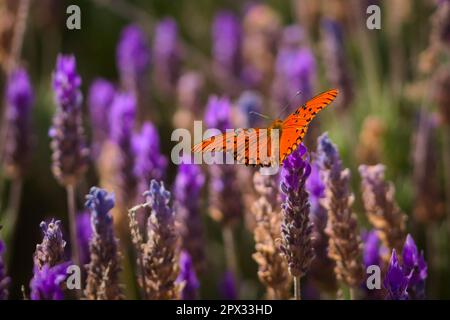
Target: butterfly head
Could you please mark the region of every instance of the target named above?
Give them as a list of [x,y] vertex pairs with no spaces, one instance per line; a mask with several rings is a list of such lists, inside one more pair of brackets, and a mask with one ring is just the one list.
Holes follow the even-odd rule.
[[270,127],[272,129],[277,129],[281,130],[283,126],[283,120],[279,119],[277,119],[273,121]]

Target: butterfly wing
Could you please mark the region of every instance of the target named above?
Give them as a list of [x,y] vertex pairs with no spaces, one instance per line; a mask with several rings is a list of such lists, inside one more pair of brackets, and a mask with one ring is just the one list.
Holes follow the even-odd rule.
[[307,102],[296,110],[285,119],[283,123],[283,129],[290,126],[299,127],[307,126],[317,114],[319,112],[328,105],[335,99],[338,94],[338,89],[332,89],[316,96]]
[[338,93],[338,89],[332,89],[316,96],[300,107],[283,121],[280,142],[280,163],[282,163],[286,157],[294,151],[303,140],[308,128],[308,125],[317,114],[319,112],[333,101],[336,97]]
[[234,158],[239,164],[252,165],[270,165],[270,134],[268,129],[250,128],[246,129],[240,128],[232,131],[211,137],[194,146],[192,150],[195,152],[229,152],[233,154]]

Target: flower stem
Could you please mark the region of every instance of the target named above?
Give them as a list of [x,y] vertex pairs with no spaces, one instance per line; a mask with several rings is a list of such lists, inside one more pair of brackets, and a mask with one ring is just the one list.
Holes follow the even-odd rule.
[[357,300],[357,290],[354,288],[349,288],[350,300]]
[[77,266],[81,266],[80,262],[79,253],[77,242],[76,227],[76,191],[74,185],[69,185],[66,187],[67,195],[68,210],[69,220],[69,225],[71,244],[72,257],[73,263],[77,265]]
[[297,300],[301,300],[301,280],[300,276],[295,276],[293,280],[294,280],[294,299]]
[[233,236],[233,231],[231,227],[225,227],[222,229],[222,233],[224,245],[226,261],[228,269],[232,272],[235,277],[236,281],[239,277],[238,276],[238,272],[237,259]]
[[8,235],[9,241],[14,236],[17,222],[19,214],[20,208],[22,189],[22,179],[17,178],[12,181],[11,188],[9,196],[7,213],[8,215],[6,221],[8,224]]

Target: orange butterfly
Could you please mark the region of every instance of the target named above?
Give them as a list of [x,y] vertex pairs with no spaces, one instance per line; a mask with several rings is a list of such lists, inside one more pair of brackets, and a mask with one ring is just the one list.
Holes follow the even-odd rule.
[[[304,104],[284,120],[276,119],[268,129],[258,128],[234,129],[233,131],[220,134],[209,138],[194,146],[192,150],[196,152],[232,152],[236,161],[241,164],[249,165],[272,166],[275,162],[282,163],[286,157],[294,151],[303,140],[308,128],[309,124],[316,115],[321,110],[333,101],[338,94],[338,89],[332,89],[316,96]],[[273,139],[278,139],[278,143],[272,146],[272,140],[277,141]],[[277,136],[274,129],[278,129],[278,135]],[[273,147],[277,148],[274,153]],[[279,155],[278,160],[276,155]]]

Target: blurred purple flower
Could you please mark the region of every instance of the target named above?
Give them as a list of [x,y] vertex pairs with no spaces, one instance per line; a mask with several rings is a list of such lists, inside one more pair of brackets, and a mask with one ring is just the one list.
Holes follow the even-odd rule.
[[60,54],[57,59],[56,68],[53,75],[53,87],[57,109],[53,119],[53,124],[49,132],[51,140],[52,158],[52,170],[54,175],[63,186],[76,184],[82,174],[86,171],[88,162],[89,151],[86,146],[82,124],[82,116],[81,111],[82,95],[80,89],[81,83],[81,79],[76,70],[76,61],[74,56]]
[[148,43],[146,34],[136,25],[129,25],[122,30],[116,51],[116,62],[120,75],[122,83],[124,84],[126,89],[130,90],[135,89],[139,82],[149,69],[150,63],[150,48]]
[[178,40],[178,30],[176,21],[171,18],[165,18],[158,23],[155,29],[155,33],[153,45],[154,67],[155,70],[156,84],[162,87],[161,89],[170,91],[174,89],[180,73],[181,52]]
[[230,73],[233,75],[239,75],[241,67],[241,52],[242,32],[239,20],[231,11],[220,11],[214,18],[212,29],[212,53],[214,61],[221,69],[221,71],[225,71]]
[[193,261],[197,273],[200,274],[204,266],[205,259],[204,255],[204,245],[202,221],[200,209],[200,200],[201,190],[205,183],[205,177],[199,166],[192,164],[188,164],[183,161],[179,166],[174,185],[174,190],[175,208],[178,218],[181,222],[182,247],[186,249]]
[[4,243],[0,239],[0,300],[6,300],[8,297],[8,287],[10,282],[10,278],[6,275],[6,268],[3,259],[3,255],[5,251],[5,247]]
[[223,132],[227,129],[232,128],[231,121],[231,106],[230,102],[228,98],[220,98],[216,96],[210,96],[207,103],[204,120],[206,124],[209,128],[217,128]]
[[182,251],[180,255],[180,272],[176,282],[183,283],[184,284],[181,294],[181,300],[194,300],[198,298],[198,290],[200,285],[196,275],[195,270],[193,266],[192,260],[190,256],[186,251]]
[[261,95],[255,91],[244,91],[240,96],[237,102],[238,109],[240,113],[240,118],[243,120],[238,123],[239,127],[246,128],[256,128],[261,126],[261,116],[253,113],[254,112],[261,113],[263,108],[263,100]]
[[111,109],[110,118],[110,138],[116,145],[119,153],[115,161],[115,167],[117,174],[115,183],[120,192],[118,196],[120,205],[128,206],[131,202],[135,200],[137,187],[138,183],[137,178],[134,173],[135,157],[133,152],[132,137],[135,124],[136,110],[136,101],[134,95],[127,93],[120,93],[115,96]]
[[[316,74],[316,65],[314,56],[311,50],[307,47],[293,46],[290,40],[281,47],[278,52],[275,64],[275,76],[273,86],[273,93],[275,101],[282,106],[289,104],[297,92],[301,92],[301,99],[302,103],[313,96],[313,84]],[[301,103],[296,103],[293,105],[297,105]],[[292,33],[291,29],[287,30]]]
[[404,274],[410,276],[410,280],[408,286],[408,291],[410,298],[417,299],[425,299],[425,281],[427,277],[427,265],[424,258],[423,252],[419,253],[418,249],[412,237],[408,234],[404,245],[402,254],[403,262],[403,270]]
[[408,285],[411,275],[405,275],[399,263],[396,253],[395,249],[393,249],[390,261],[387,272],[385,276],[384,282],[384,286],[388,292],[387,299],[392,300],[408,300],[408,295],[407,291]]
[[76,220],[77,232],[78,246],[80,254],[80,259],[83,265],[89,263],[90,258],[89,247],[89,243],[92,237],[92,232],[91,221],[89,212],[85,211],[77,214]]
[[36,266],[34,270],[34,275],[30,283],[31,292],[30,296],[31,300],[64,300],[64,293],[62,287],[62,282],[66,280],[67,274],[67,269],[71,262],[65,262],[51,267],[45,264],[40,271]]
[[151,122],[145,122],[142,127],[141,132],[134,135],[132,139],[132,143],[133,153],[135,157],[134,174],[140,181],[140,192],[142,193],[148,187],[148,182],[153,179],[162,180],[165,175],[165,171],[167,167],[167,160],[165,156],[160,153],[160,144],[158,131]]
[[225,300],[236,300],[238,299],[238,295],[236,285],[235,278],[232,272],[228,271],[226,271],[223,275],[221,280],[219,284],[219,289],[221,297]]
[[4,128],[4,148],[2,151],[2,158],[6,173],[11,177],[17,177],[22,175],[29,160],[30,138],[30,131],[31,109],[34,102],[34,96],[33,89],[31,85],[29,77],[25,69],[17,69],[10,74],[7,81],[6,94],[6,104]]
[[93,151],[94,157],[97,157],[102,143],[109,135],[109,121],[105,121],[105,115],[110,114],[111,108],[115,93],[114,85],[109,81],[100,78],[95,80],[90,86],[88,98],[88,103],[91,123],[91,127],[93,134]]
[[311,172],[311,167],[309,163],[305,158],[307,150],[302,143],[284,160],[280,175],[281,179],[281,191],[285,196],[282,206],[282,224],[281,228],[282,242],[280,249],[287,259],[290,272],[292,276],[301,277],[306,273],[314,257],[314,252],[312,244],[312,225],[309,219],[309,211],[310,207],[308,199],[308,194],[305,188],[306,181]]
[[324,198],[325,194],[325,185],[320,176],[320,171],[316,163],[311,164],[311,173],[308,178],[306,182],[306,189],[309,193],[309,199],[311,206],[311,214],[320,213],[320,199]]
[[362,234],[362,239],[364,247],[363,248],[363,262],[366,268],[372,265],[381,266],[380,248],[381,244],[376,230],[372,230]]

